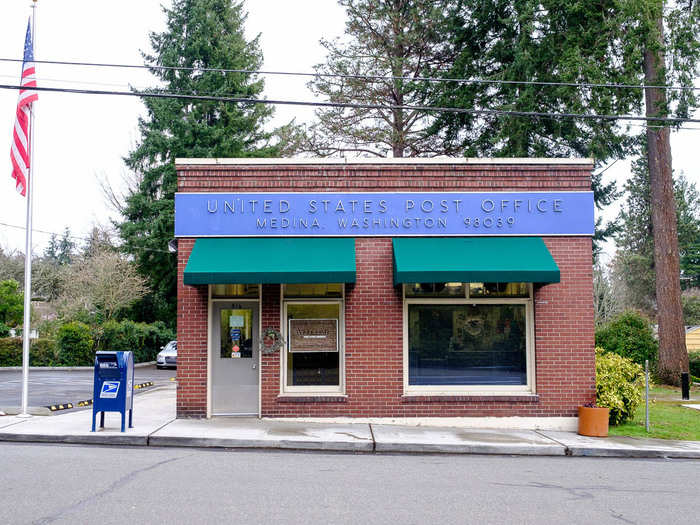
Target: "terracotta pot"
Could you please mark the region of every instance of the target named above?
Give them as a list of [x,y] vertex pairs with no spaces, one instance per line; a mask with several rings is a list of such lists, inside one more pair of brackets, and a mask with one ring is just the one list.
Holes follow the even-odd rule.
[[586,436],[599,437],[607,437],[609,425],[609,408],[597,408],[578,406],[578,434]]

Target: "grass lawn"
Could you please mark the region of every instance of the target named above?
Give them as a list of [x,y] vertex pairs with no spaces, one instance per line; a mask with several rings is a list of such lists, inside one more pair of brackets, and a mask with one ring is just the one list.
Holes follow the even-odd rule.
[[645,432],[645,407],[644,400],[638,408],[632,421],[618,426],[611,426],[608,434],[619,436],[644,437],[667,439],[700,441],[700,410],[682,407],[681,404],[700,404],[700,387],[695,386],[691,388],[690,401],[682,401],[680,388],[664,386],[654,386],[650,391],[649,413],[650,417],[650,433]]

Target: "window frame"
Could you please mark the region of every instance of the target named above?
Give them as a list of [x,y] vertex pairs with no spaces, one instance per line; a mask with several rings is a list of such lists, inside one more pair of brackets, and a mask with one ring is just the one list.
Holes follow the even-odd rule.
[[[528,282],[529,298],[468,298],[469,286],[466,286],[465,298],[443,298],[439,297],[407,298],[405,293],[406,285],[402,285],[403,304],[403,394],[409,396],[452,396],[459,395],[480,396],[503,396],[536,393],[535,358],[534,314],[533,284]],[[409,385],[409,358],[408,307],[412,304],[437,305],[489,304],[496,305],[518,304],[525,305],[526,331],[526,385]]]
[[[282,336],[285,342],[284,347],[281,351],[280,362],[280,396],[293,397],[337,395],[345,395],[346,382],[345,375],[345,286],[341,286],[342,296],[338,298],[284,298],[285,285],[281,285],[280,290],[280,298],[282,307],[280,309],[281,316],[280,323]],[[337,386],[330,385],[302,386],[287,385],[287,370],[289,341],[288,334],[288,320],[287,313],[289,304],[337,304],[339,308],[338,330],[339,382]]]

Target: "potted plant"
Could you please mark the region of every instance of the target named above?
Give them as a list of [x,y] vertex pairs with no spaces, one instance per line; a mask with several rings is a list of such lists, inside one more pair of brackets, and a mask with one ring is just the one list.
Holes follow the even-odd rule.
[[598,407],[595,403],[589,403],[578,407],[578,434],[586,436],[597,437],[607,437],[609,425],[609,408]]

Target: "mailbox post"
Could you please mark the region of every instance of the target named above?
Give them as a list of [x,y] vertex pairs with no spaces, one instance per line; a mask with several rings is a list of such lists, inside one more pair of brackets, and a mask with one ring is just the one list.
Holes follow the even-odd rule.
[[133,352],[96,352],[94,374],[93,408],[92,421],[92,433],[95,429],[97,412],[101,412],[100,423],[100,428],[104,428],[104,412],[121,412],[121,432],[125,432],[125,425],[126,411],[129,410],[129,428],[133,428],[132,419],[133,405],[134,369]]

